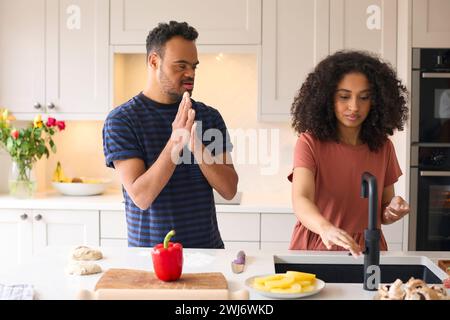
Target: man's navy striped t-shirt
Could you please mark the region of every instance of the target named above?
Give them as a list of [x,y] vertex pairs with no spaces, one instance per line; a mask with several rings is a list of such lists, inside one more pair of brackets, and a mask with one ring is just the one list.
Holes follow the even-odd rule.
[[[134,203],[124,188],[122,188],[125,201],[128,235],[128,246],[150,247],[162,242],[167,232],[172,229],[176,230],[176,236],[172,239],[188,248],[224,248],[218,227],[212,188],[202,173],[198,164],[191,162],[178,164],[168,183],[147,210],[141,210]],[[139,158],[143,160],[147,169],[154,163],[170,138],[172,131],[172,124],[178,110],[179,103],[171,104],[159,104],[141,93],[110,112],[103,127],[103,146],[107,166],[114,168],[113,161],[134,158]],[[222,134],[223,150],[231,152],[232,146],[223,118],[217,110],[202,103],[192,100],[192,107],[196,112],[195,121],[201,121],[202,134],[209,129],[218,129]],[[204,145],[208,147],[208,141],[203,141]],[[183,152],[190,152],[185,148]]]

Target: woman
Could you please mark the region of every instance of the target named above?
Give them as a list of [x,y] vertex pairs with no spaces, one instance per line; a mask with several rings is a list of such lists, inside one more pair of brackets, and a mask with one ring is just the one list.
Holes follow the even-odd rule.
[[[406,90],[391,67],[368,53],[356,51],[341,51],[327,57],[319,63],[303,84],[295,98],[291,110],[293,127],[299,135],[294,151],[294,170],[288,178],[292,183],[292,197],[294,211],[298,219],[291,238],[290,249],[309,250],[349,250],[355,257],[361,254],[364,243],[364,231],[368,224],[368,200],[360,197],[361,176],[367,170],[377,178],[379,215],[377,220],[379,229],[381,224],[390,224],[400,219],[409,212],[409,205],[405,200],[394,194],[394,184],[402,174],[393,145],[388,136],[393,134],[394,129],[402,130],[407,117]],[[387,250],[387,245],[383,234],[380,240],[380,250]]]

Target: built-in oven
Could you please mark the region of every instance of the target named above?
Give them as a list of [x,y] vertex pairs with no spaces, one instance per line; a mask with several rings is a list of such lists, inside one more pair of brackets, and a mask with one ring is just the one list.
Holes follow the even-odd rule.
[[411,166],[411,198],[410,203],[412,210],[410,214],[409,245],[411,250],[426,251],[446,251],[450,250],[450,147],[417,146],[417,145],[412,147],[411,152],[412,159]]
[[413,48],[413,55],[412,85],[411,124],[411,141],[414,143],[450,143],[450,49],[423,49]]
[[432,49],[428,48],[424,49],[414,48],[412,58],[411,123],[411,138],[410,197],[411,212],[409,219],[409,250],[432,251],[441,250],[450,251],[450,48]]

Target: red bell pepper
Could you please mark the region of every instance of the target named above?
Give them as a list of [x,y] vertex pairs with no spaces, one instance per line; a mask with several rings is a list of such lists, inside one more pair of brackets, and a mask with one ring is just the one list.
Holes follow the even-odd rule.
[[152,250],[151,252],[154,270],[155,273],[158,278],[163,281],[174,281],[179,279],[181,275],[182,271],[183,261],[183,248],[181,244],[177,243],[169,242],[170,238],[175,235],[175,231],[171,230],[164,239],[164,243],[157,244]]

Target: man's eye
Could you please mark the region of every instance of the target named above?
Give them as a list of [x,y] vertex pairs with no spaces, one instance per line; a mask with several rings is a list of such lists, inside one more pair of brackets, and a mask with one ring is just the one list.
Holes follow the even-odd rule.
[[182,70],[186,69],[186,65],[182,64],[180,64],[179,66],[178,64],[178,69],[181,70]]

